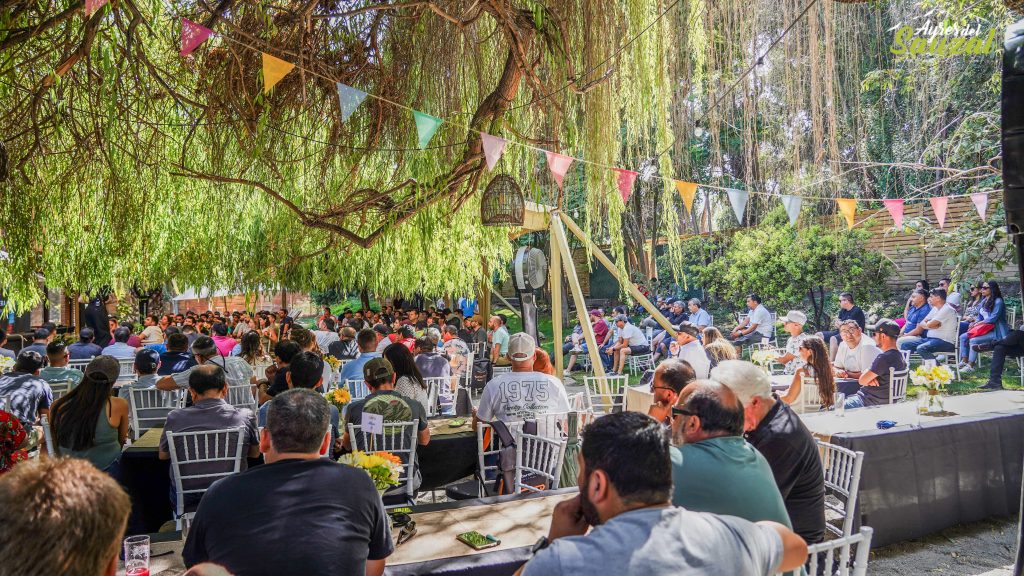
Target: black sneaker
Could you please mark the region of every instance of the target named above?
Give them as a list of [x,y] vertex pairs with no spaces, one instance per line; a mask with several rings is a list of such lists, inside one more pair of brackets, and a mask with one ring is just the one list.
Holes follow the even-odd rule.
[[986,352],[994,350],[994,345],[989,342],[984,342],[980,344],[972,344],[971,347],[974,350],[978,352]]
[[997,383],[987,382],[987,383],[979,387],[979,389],[988,390],[1000,390],[1004,389],[1001,383]]

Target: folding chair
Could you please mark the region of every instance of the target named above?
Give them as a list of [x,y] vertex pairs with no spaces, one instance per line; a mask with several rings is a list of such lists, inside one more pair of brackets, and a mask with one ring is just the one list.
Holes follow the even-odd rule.
[[133,381],[137,379],[134,369],[134,359],[118,359],[119,369],[119,375],[116,381],[123,384],[126,382]]
[[170,411],[178,408],[180,394],[175,392],[168,392],[152,388],[146,388],[126,387],[128,391],[132,439],[137,440],[148,430],[154,428],[162,428]]
[[902,371],[897,371],[893,368],[890,368],[889,383],[890,381],[889,392],[889,403],[893,404],[906,399],[907,386],[909,375],[909,367]]
[[47,383],[50,387],[53,395],[53,400],[55,401],[70,391],[72,387],[71,381],[69,379],[50,381]]
[[433,417],[439,415],[439,401],[443,396],[447,401],[448,405],[454,405],[454,394],[450,388],[450,378],[440,377],[426,378],[424,380],[427,386],[427,404],[424,408],[428,417]]
[[852,576],[866,576],[871,542],[873,532],[872,528],[865,526],[856,534],[825,542],[808,546],[808,561],[806,573],[811,575]]
[[[464,500],[495,495],[492,487],[498,475],[498,462],[501,445],[499,438],[488,422],[477,422],[476,430],[477,448],[477,466],[472,480],[451,484],[445,487],[445,495],[451,500]],[[506,423],[511,433],[522,429],[523,422]]]
[[41,424],[43,431],[47,455],[52,458],[57,457],[57,453],[55,450],[53,435],[51,426],[47,415],[41,415]]
[[825,479],[826,495],[835,498],[825,498],[826,516],[829,512],[843,521],[841,528],[831,523],[831,518],[826,517],[826,528],[837,537],[846,537],[851,535],[855,521],[856,507],[859,491],[859,485],[864,457],[864,452],[854,451],[822,441],[816,441],[818,446]]
[[636,375],[654,367],[653,354],[649,353],[648,354],[634,355],[631,354],[627,356],[627,361],[628,369],[632,375]]
[[799,414],[815,412],[821,410],[820,392],[815,379],[806,375],[801,378],[801,391],[800,396],[793,410]]
[[592,412],[592,409],[589,404],[589,396],[583,392],[568,394],[568,405],[570,411],[581,412]]
[[417,421],[408,422],[388,422],[384,424],[382,435],[362,431],[362,425],[349,424],[349,435],[354,449],[369,452],[383,451],[392,453],[400,458],[404,467],[399,477],[399,485],[386,491],[382,496],[386,499],[392,499],[397,496],[401,498],[397,504],[385,504],[385,508],[390,509],[414,505],[419,475],[416,460]]
[[625,407],[625,390],[628,384],[628,376],[624,375],[616,376],[591,376],[583,377],[589,404],[595,412],[606,414],[623,411]]
[[534,435],[524,434],[521,429],[514,432],[517,445],[514,493],[531,492],[537,492],[557,489],[559,485],[567,439],[561,438],[556,440]]
[[370,392],[365,380],[361,379],[345,379],[345,387],[347,387],[352,397],[352,401],[361,400],[368,396]]
[[182,531],[184,536],[195,513],[192,508],[197,505],[198,500],[215,481],[239,472],[242,465],[245,428],[240,427],[230,429],[179,433],[167,432],[167,440],[171,461],[171,466],[176,492],[176,504],[175,515],[177,527]]
[[257,404],[252,389],[252,385],[248,384],[241,384],[243,385],[228,386],[228,393],[226,402],[237,408],[246,408],[255,411],[257,410]]
[[90,359],[70,360],[67,365],[67,368],[72,369],[76,369],[84,372],[87,365],[91,362],[93,358],[88,358]]

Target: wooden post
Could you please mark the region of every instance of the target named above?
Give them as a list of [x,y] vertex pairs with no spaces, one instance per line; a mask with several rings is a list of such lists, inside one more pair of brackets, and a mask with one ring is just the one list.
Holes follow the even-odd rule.
[[592,327],[589,321],[587,310],[575,268],[572,264],[571,254],[562,224],[562,220],[553,218],[551,226],[552,235],[556,242],[561,253],[561,258],[568,264],[563,267],[567,278],[576,307],[576,311],[588,348],[588,352],[595,376],[604,378],[605,373],[598,350],[598,344]]
[[481,281],[480,290],[478,298],[478,307],[479,313],[484,321],[485,326],[491,314],[490,300],[491,294],[491,276],[486,261],[482,261],[483,277]]
[[619,275],[618,271],[612,262],[591,239],[586,236],[583,232],[568,215],[563,212],[559,213],[560,219],[570,231],[582,241],[589,246],[591,251],[598,260],[609,272],[651,315],[674,339],[676,331],[662,313],[627,279],[623,280]]
[[563,337],[561,280],[562,276],[561,265],[561,252],[552,235],[550,255],[549,284],[551,297],[554,363],[557,378],[561,379],[564,368],[562,342]]

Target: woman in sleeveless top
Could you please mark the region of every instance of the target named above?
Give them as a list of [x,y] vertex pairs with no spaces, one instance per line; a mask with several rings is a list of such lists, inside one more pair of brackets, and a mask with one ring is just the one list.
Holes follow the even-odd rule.
[[119,372],[118,361],[109,356],[100,356],[93,359],[86,368],[82,382],[67,394],[53,404],[51,411],[51,425],[58,454],[86,459],[99,469],[116,476],[120,455],[128,433],[128,402],[124,399],[111,396],[111,391]]
[[806,364],[795,372],[790,388],[781,398],[785,403],[791,405],[799,402],[802,392],[803,377],[807,377],[813,380],[818,388],[820,405],[822,410],[830,409],[834,403],[836,386],[829,357],[828,349],[822,339],[816,336],[805,338],[801,343],[799,349],[799,354]]

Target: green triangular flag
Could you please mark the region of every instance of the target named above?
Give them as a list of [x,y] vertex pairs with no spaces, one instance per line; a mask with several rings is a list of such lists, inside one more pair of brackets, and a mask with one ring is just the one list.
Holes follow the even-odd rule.
[[417,129],[418,141],[418,148],[425,149],[436,132],[444,121],[439,118],[417,111],[413,111],[415,121]]

